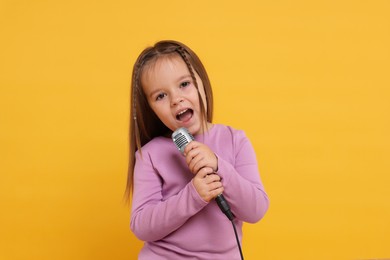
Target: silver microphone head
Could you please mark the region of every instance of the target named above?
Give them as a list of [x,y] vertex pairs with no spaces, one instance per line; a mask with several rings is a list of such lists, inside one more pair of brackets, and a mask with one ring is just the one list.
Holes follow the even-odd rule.
[[194,140],[194,138],[191,134],[186,128],[182,127],[173,132],[172,137],[172,139],[178,149],[181,153],[184,153],[184,150],[188,143],[189,143]]

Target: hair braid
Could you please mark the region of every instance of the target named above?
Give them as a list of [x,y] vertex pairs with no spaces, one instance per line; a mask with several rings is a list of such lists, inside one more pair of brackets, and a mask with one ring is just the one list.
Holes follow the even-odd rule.
[[180,55],[186,64],[189,70],[192,80],[193,80],[196,87],[198,90],[198,86],[192,66],[186,55],[185,50],[184,51],[183,47],[179,46],[177,49],[177,51]]
[[141,62],[138,62],[134,71],[133,79],[134,85],[132,96],[132,118],[134,121],[134,127],[133,132],[135,139],[136,143],[134,145],[133,143],[135,149],[140,149],[141,145],[140,138],[139,121],[139,115],[138,115],[140,111],[137,111],[137,107],[140,107],[139,101],[137,97],[139,96],[139,91],[141,91],[140,80],[141,69],[143,65],[143,62],[139,61]]
[[[185,49],[181,46],[180,45],[177,49],[177,51],[181,57],[184,61],[187,66],[190,73],[192,79],[197,90],[201,107],[203,122],[204,120],[204,124],[202,124],[203,131],[207,123],[207,118],[206,111],[205,106],[206,108],[205,102],[207,105],[207,100],[203,100],[203,99],[199,91],[199,88],[198,83],[196,79],[192,64],[191,63],[187,57]],[[207,99],[207,95],[205,98]]]

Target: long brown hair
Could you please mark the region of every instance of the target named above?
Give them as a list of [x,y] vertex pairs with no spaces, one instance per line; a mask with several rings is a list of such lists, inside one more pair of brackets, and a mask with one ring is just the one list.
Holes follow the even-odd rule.
[[[213,97],[211,85],[206,71],[198,56],[188,47],[182,43],[170,40],[158,41],[154,46],[146,48],[138,57],[133,67],[131,87],[131,107],[130,130],[130,139],[129,160],[127,182],[125,194],[125,199],[128,203],[133,190],[133,179],[135,160],[135,153],[138,149],[141,153],[141,147],[151,140],[155,137],[165,135],[171,131],[163,124],[150,107],[142,87],[141,77],[145,67],[155,63],[159,58],[177,55],[181,57],[187,66],[193,81],[198,91],[202,116],[205,122],[212,122],[213,110]],[[204,104],[199,92],[198,85],[195,76],[195,72],[198,74],[203,84],[206,99]]]

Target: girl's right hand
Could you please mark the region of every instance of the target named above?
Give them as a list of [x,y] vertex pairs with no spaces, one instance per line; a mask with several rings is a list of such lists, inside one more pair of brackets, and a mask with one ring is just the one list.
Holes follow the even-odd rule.
[[205,167],[201,169],[200,169],[193,179],[193,184],[198,193],[204,201],[209,202],[223,192],[224,189],[222,185],[220,176],[214,173],[213,169],[209,167]]
[[201,169],[205,167],[211,167],[215,173],[218,169],[218,161],[217,157],[213,151],[206,145],[202,143],[196,141],[192,141],[185,147],[184,152],[184,156],[185,154],[187,164],[190,170],[193,174],[197,174]]

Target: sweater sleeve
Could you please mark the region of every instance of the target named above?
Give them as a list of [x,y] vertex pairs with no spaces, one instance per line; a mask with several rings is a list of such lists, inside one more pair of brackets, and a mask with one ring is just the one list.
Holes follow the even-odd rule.
[[254,223],[260,220],[265,214],[269,206],[269,200],[260,178],[255,152],[249,140],[245,135],[243,131],[239,131],[234,135],[233,144],[234,148],[235,164],[233,165],[217,155],[218,159],[218,173],[222,178],[222,183],[224,187],[224,196],[228,202],[235,217],[245,222]]
[[143,153],[142,158],[138,152],[136,154],[136,161],[134,171],[134,189],[132,203],[132,210],[130,227],[133,232],[140,240],[149,241],[155,241],[163,238],[176,230],[180,227],[192,216],[198,212],[207,205],[207,202],[203,201],[196,191],[191,181],[178,193],[164,200],[162,194],[162,181],[156,169],[154,169],[152,161],[148,153]]

